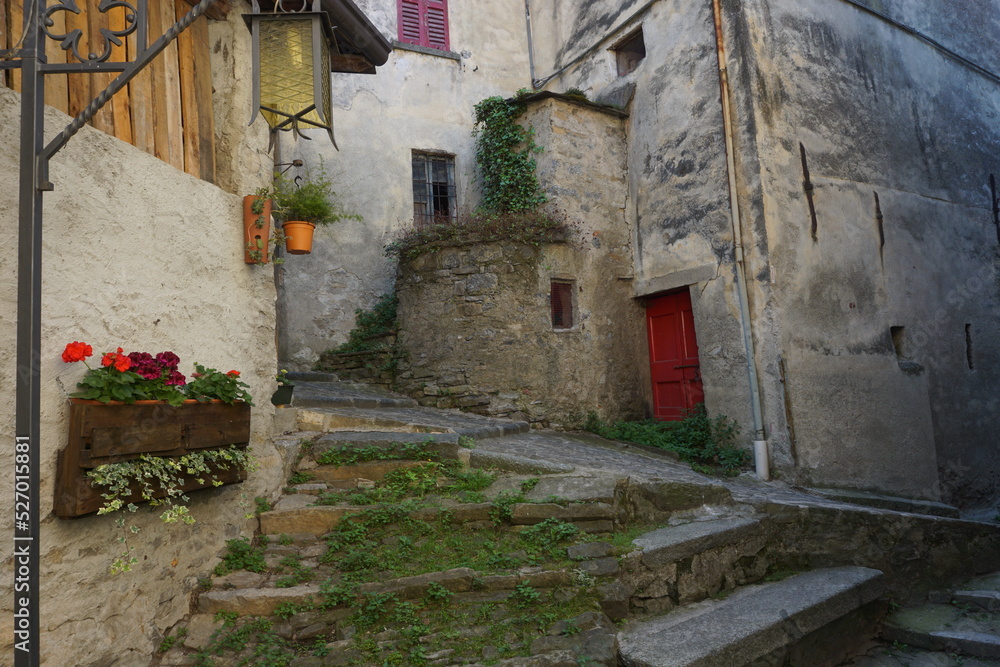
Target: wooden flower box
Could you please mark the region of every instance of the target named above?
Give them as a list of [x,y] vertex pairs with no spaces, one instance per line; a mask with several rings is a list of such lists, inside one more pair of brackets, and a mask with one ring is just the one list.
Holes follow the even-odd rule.
[[[93,486],[86,472],[100,465],[136,459],[143,454],[165,457],[177,457],[199,450],[226,448],[232,445],[246,449],[250,439],[250,406],[244,403],[227,404],[220,402],[201,403],[191,400],[176,408],[162,402],[138,402],[134,404],[107,404],[71,398],[68,446],[58,453],[55,490],[54,513],[60,518],[72,518],[94,513],[103,506],[102,488]],[[216,477],[224,484],[240,483],[247,477],[245,471],[231,466],[229,470],[218,470]],[[210,479],[205,479],[203,484],[192,478],[182,487],[185,492],[214,486]],[[128,502],[139,502],[142,498],[137,491]]]

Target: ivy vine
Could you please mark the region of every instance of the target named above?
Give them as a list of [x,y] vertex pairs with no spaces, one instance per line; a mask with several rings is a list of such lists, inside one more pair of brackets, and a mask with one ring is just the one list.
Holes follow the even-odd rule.
[[[256,460],[247,450],[231,446],[226,448],[196,451],[179,457],[161,457],[144,454],[137,459],[102,465],[86,473],[93,484],[107,489],[102,495],[106,502],[98,511],[98,515],[120,512],[115,522],[122,530],[122,535],[116,539],[122,546],[123,552],[114,558],[111,567],[113,573],[127,572],[138,561],[127,539],[140,531],[136,525],[127,525],[126,514],[137,512],[138,506],[128,500],[135,490],[139,491],[142,501],[148,501],[151,506],[164,506],[160,519],[167,524],[179,522],[190,525],[196,521],[187,508],[189,497],[182,491],[186,478],[194,478],[203,486],[207,481],[214,486],[220,486],[224,483],[217,478],[217,471],[236,467],[249,472],[256,468]],[[162,492],[160,499],[153,496]]]
[[543,150],[535,143],[533,130],[522,127],[516,121],[524,113],[526,106],[523,99],[531,91],[521,90],[513,98],[489,97],[475,105],[475,125],[472,133],[476,140],[476,159],[480,174],[483,193],[482,210],[494,213],[513,213],[534,210],[548,200],[541,189],[535,173],[536,163],[533,155]]

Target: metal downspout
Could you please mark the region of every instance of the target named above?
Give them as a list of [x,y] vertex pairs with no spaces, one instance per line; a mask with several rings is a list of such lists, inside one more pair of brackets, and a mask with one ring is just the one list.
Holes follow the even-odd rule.
[[539,86],[536,84],[535,75],[535,69],[533,47],[533,43],[530,6],[530,0],[525,0],[526,27],[529,64],[529,75],[531,83],[531,87],[536,90]]
[[731,110],[729,96],[729,84],[722,24],[720,0],[712,0],[718,63],[728,177],[730,208],[741,323],[743,335],[751,397],[754,432],[754,457],[756,473],[760,479],[766,481],[770,479],[768,446],[764,430],[760,390],[749,305],[749,299],[745,268],[742,235],[742,223],[738,197]]

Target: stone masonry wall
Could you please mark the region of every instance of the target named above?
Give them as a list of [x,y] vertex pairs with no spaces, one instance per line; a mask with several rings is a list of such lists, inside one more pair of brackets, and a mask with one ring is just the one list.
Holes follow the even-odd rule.
[[[567,242],[537,246],[503,243],[458,246],[424,254],[401,264],[396,286],[399,297],[399,343],[406,356],[400,361],[399,387],[429,405],[463,408],[480,413],[514,417],[549,426],[570,426],[592,411],[609,418],[634,418],[646,415],[643,368],[646,359],[642,309],[631,297],[632,262],[629,230],[624,214],[627,195],[623,114],[548,94],[530,100],[523,122],[534,130],[536,142],[545,149],[536,156],[538,177],[550,201],[577,225]],[[572,284],[573,327],[553,329],[549,300],[552,280]]]

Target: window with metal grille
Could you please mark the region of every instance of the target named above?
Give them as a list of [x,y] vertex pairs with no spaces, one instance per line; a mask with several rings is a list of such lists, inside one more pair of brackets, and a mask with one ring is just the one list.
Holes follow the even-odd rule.
[[573,302],[573,283],[561,281],[552,281],[550,289],[550,305],[552,324],[553,329],[571,329],[574,323]]
[[454,156],[419,152],[413,151],[412,156],[412,168],[414,207],[414,222],[418,226],[430,223],[446,222],[454,218],[457,212],[457,201],[455,181]]
[[447,5],[447,0],[398,0],[398,9],[399,41],[406,43],[442,50],[449,50],[449,31]]
[[634,71],[645,57],[646,53],[642,29],[641,28],[627,37],[612,48],[615,53],[618,75],[624,76]]

